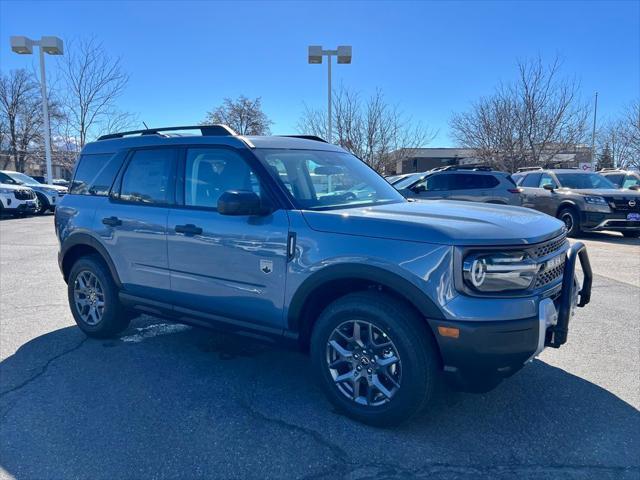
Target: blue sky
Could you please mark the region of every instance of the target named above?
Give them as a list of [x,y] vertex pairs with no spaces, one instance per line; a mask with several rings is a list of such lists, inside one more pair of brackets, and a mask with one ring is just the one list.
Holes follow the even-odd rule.
[[[37,2],[0,0],[0,66],[3,71],[32,65],[35,58],[10,53],[9,35],[57,35],[65,39],[94,36],[115,56],[119,56],[131,78],[125,95],[119,101],[122,109],[137,113],[150,127],[197,123],[226,96],[262,96],[265,111],[274,122],[273,134],[294,133],[304,105],[326,108],[326,65],[307,65],[306,46],[319,43],[329,49],[339,44],[353,44],[353,64],[333,66],[334,81],[368,94],[380,87],[390,103],[396,104],[408,116],[440,131],[432,146],[452,146],[448,124],[452,112],[463,110],[477,97],[490,93],[498,82],[514,79],[516,60],[540,55],[546,60],[558,55],[563,59],[563,74],[579,79],[586,100],[599,91],[599,118],[616,117],[631,100],[640,97],[640,1],[577,2],[228,2],[129,1]],[[55,74],[55,61],[48,56],[48,70]]]

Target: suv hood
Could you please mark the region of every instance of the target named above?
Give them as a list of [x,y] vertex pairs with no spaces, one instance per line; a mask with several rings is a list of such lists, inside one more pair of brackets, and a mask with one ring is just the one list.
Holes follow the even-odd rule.
[[20,190],[31,190],[31,188],[23,185],[8,184],[4,183],[0,183],[0,188],[17,191]]
[[584,195],[588,195],[608,197],[635,197],[640,198],[640,192],[635,191],[631,190],[611,189],[567,189],[571,192]]
[[527,208],[457,201],[434,200],[426,202],[405,202],[369,207],[340,209],[325,211],[303,211],[304,217],[312,229],[324,232],[407,241],[456,245],[526,245],[545,241],[561,234],[564,229],[564,223],[550,216]]

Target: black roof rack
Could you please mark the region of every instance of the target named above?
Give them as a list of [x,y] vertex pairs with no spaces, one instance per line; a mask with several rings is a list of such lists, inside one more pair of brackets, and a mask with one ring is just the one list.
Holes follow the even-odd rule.
[[451,165],[447,166],[437,167],[430,171],[450,171],[460,170],[483,171],[494,171],[490,166],[478,164],[468,164],[466,165]]
[[517,169],[517,172],[522,172],[538,170],[542,170],[543,168],[539,166],[534,166],[536,167],[521,167]]
[[294,138],[298,138],[310,140],[323,142],[324,143],[328,143],[326,140],[318,136],[312,135],[279,135],[282,137]]
[[199,130],[202,136],[234,136],[238,134],[226,125],[218,124],[211,124],[213,125],[182,126],[159,128],[155,128],[140,130],[122,132],[104,135],[99,137],[98,140],[104,140],[122,138],[126,136],[139,135],[148,135],[161,134],[165,132],[192,130]]

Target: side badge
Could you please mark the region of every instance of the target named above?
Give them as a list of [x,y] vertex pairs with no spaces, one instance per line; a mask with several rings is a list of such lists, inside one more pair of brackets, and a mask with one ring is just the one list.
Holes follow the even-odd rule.
[[260,270],[265,274],[270,274],[273,270],[273,261],[269,260],[260,260]]

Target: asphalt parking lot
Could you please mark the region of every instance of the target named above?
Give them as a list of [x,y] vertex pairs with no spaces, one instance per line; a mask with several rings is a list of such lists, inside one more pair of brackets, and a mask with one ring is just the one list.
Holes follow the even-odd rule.
[[363,426],[336,414],[313,382],[307,356],[247,338],[167,324],[164,320],[147,316],[138,318],[119,339],[104,341],[88,339],[74,325],[66,300],[66,287],[58,270],[52,216],[0,221],[0,478],[37,479],[88,478],[264,478],[351,479],[548,478],[639,479],[640,471],[640,241],[606,233],[586,236],[595,276],[592,303],[573,319],[568,344],[559,350],[546,350],[537,360],[489,394],[478,395],[449,392],[442,395],[434,409],[404,428],[384,430]]

